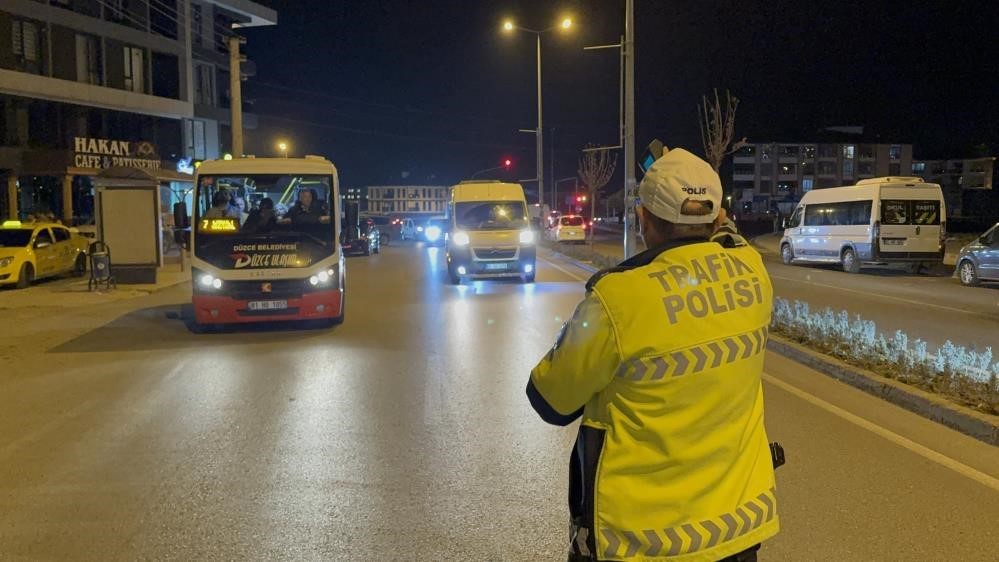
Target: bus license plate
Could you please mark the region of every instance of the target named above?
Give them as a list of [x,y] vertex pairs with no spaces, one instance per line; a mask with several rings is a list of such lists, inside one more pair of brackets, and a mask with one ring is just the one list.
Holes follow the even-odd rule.
[[273,301],[250,301],[248,304],[249,309],[254,311],[267,310],[279,310],[288,308],[288,304],[286,300],[277,300]]
[[508,266],[506,263],[487,263],[484,267],[488,270],[506,270]]
[[882,241],[884,245],[889,246],[900,246],[905,244],[906,238],[884,238]]

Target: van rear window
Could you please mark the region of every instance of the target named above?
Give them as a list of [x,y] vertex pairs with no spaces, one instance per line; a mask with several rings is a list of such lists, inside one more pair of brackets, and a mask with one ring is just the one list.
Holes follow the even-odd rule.
[[940,201],[936,200],[881,200],[881,223],[888,225],[940,225],[941,221],[940,212]]

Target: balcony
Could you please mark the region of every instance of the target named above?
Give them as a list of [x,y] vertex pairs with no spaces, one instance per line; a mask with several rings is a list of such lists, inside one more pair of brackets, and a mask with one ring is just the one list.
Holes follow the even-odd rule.
[[189,102],[119,89],[9,70],[0,69],[0,93],[24,97],[44,99],[54,101],[175,119],[192,117],[194,113],[193,104]]

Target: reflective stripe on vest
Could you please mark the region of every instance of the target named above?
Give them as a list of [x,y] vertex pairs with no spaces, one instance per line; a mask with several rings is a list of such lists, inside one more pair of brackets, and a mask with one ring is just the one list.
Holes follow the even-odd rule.
[[629,558],[641,554],[652,557],[657,556],[673,557],[711,548],[745,534],[772,520],[776,514],[776,504],[774,494],[774,489],[770,489],[731,512],[694,524],[687,523],[680,526],[662,530],[652,529],[630,531],[626,530],[622,531],[605,528],[600,530],[608,544],[603,556],[610,559],[622,556]]
[[628,379],[635,382],[650,382],[697,373],[741,360],[747,359],[764,351],[768,335],[768,329],[764,327],[758,330],[724,338],[657,356],[633,359],[622,363],[616,373],[617,377]]

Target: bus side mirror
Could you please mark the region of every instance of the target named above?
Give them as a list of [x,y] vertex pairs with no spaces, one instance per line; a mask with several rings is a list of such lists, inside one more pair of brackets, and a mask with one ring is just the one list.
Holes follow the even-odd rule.
[[175,243],[185,248],[190,248],[190,222],[185,202],[179,202],[174,204],[173,210],[174,218],[174,237]]
[[179,202],[174,204],[173,208],[174,220],[174,225],[178,228],[188,228],[190,225],[188,212],[186,202]]

